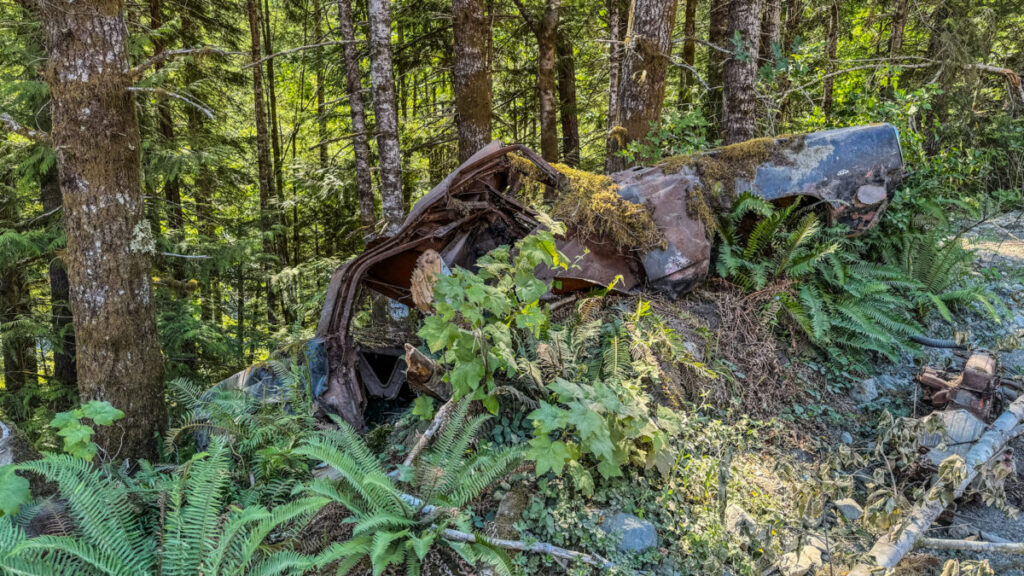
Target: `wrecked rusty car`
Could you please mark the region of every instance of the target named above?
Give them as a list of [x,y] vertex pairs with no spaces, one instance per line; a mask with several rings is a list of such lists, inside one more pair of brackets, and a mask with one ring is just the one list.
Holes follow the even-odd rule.
[[[368,344],[354,339],[352,326],[360,290],[371,290],[393,300],[392,318],[415,304],[410,281],[421,256],[431,250],[440,256],[440,269],[472,268],[477,259],[495,247],[515,242],[541,226],[537,213],[523,198],[527,189],[542,189],[555,218],[563,220],[568,228],[558,247],[579,265],[552,273],[555,294],[611,285],[623,293],[647,288],[675,298],[688,292],[708,275],[713,241],[707,223],[716,212],[728,209],[737,194],[748,191],[782,205],[805,198],[805,205],[824,211],[832,223],[845,225],[854,236],[876,224],[905,173],[898,134],[893,125],[877,124],[799,135],[754,140],[690,156],[669,158],[653,166],[634,168],[603,177],[548,163],[526,147],[493,142],[475,154],[417,202],[399,230],[391,237],[378,239],[333,273],[315,338],[309,345],[321,363],[313,389],[323,409],[341,416],[359,430],[364,427],[364,414],[369,398],[394,398],[406,380],[402,342]],[[617,227],[602,210],[611,210],[622,217]]]

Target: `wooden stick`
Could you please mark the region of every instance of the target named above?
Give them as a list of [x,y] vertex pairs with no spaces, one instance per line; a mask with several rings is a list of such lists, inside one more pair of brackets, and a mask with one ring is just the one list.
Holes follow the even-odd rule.
[[[560,558],[572,561],[579,560],[587,564],[603,568],[611,568],[614,564],[598,555],[579,552],[558,547],[548,543],[541,542],[530,544],[526,542],[493,538],[487,538],[486,543],[498,547],[506,549],[539,554],[548,554]],[[476,535],[450,529],[446,529],[443,534],[444,538],[451,541],[473,543],[477,542]]]
[[437,433],[448,418],[449,414],[454,408],[456,404],[450,399],[440,408],[431,423],[415,444],[403,462],[403,466],[411,466],[416,457],[422,452]]
[[[928,529],[945,508],[938,496],[944,486],[938,482],[928,493],[922,501],[917,503],[896,532],[895,540],[891,539],[892,532],[881,537],[872,548],[869,553],[879,568],[893,569],[900,560],[913,549],[915,543]],[[954,489],[954,499],[961,497],[977,475],[981,466],[990,460],[1011,439],[1019,432],[1018,424],[1024,419],[1024,395],[1012,403],[1002,415],[994,422],[986,433],[978,440],[965,457],[966,476]],[[850,572],[850,576],[866,576],[871,573],[872,567],[862,564],[857,566]]]
[[958,550],[978,552],[1020,554],[1024,554],[1024,543],[1006,542],[992,542],[965,540],[945,539],[922,537],[917,541],[917,547],[922,548],[929,548],[947,550]]

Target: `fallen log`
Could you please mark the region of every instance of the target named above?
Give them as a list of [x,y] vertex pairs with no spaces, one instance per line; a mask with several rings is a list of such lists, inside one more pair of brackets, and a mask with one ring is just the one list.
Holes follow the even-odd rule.
[[991,542],[967,540],[945,539],[923,537],[918,540],[917,548],[929,548],[947,550],[954,550],[995,553],[1024,554],[1024,543],[1006,542]]
[[[895,532],[896,536],[892,541],[892,531],[879,539],[869,552],[877,567],[889,569],[894,568],[914,547],[915,543],[946,508],[938,494],[946,487],[940,482],[930,489],[924,499],[913,507],[906,519]],[[960,498],[977,475],[982,465],[990,460],[1021,430],[1018,426],[1024,418],[1024,395],[1011,404],[972,447],[965,457],[966,473],[962,481],[954,488],[953,499]],[[850,576],[869,576],[873,567],[862,563],[849,572]]]
[[[485,543],[505,549],[538,554],[546,554],[567,560],[574,561],[578,560],[586,564],[602,568],[611,568],[615,566],[613,563],[595,554],[590,554],[561,548],[545,542],[530,543],[519,541],[494,538],[487,538]],[[476,535],[447,528],[443,533],[444,538],[451,541],[475,543],[477,539]]]

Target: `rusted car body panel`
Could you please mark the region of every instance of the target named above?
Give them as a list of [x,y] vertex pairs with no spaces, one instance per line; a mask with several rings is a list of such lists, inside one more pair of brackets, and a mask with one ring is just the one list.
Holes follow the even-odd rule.
[[[574,237],[571,230],[558,246],[570,257],[579,257],[580,266],[556,274],[558,291],[565,292],[608,285],[618,276],[617,290],[629,291],[645,287],[675,296],[683,295],[706,277],[710,264],[712,241],[702,220],[687,206],[692,194],[711,187],[710,179],[734,192],[751,191],[773,201],[784,202],[797,197],[811,197],[824,203],[835,222],[846,224],[854,235],[873,226],[891,199],[904,171],[898,136],[892,125],[879,124],[776,139],[758,144],[759,155],[751,165],[729,170],[735,150],[719,149],[671,164],[631,169],[611,175],[620,195],[630,202],[645,204],[665,238],[665,247],[642,254],[622,253],[599,239]],[[363,414],[369,397],[393,397],[401,383],[401,365],[397,359],[391,373],[379,376],[368,369],[366,354],[385,354],[383,350],[360,350],[350,329],[360,286],[411,306],[410,279],[419,256],[428,249],[437,251],[449,269],[458,266],[471,269],[478,258],[499,245],[510,244],[540,227],[534,211],[516,199],[524,176],[512,168],[509,156],[512,152],[536,165],[546,184],[557,188],[561,173],[526,147],[493,142],[478,152],[419,200],[395,235],[372,243],[366,250],[337,269],[332,276],[317,331],[317,338],[326,348],[327,379],[318,400],[325,410],[338,414],[358,429],[364,426]]]

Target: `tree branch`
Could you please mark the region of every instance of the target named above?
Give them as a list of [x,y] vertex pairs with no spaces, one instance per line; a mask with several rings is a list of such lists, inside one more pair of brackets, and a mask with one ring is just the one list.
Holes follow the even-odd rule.
[[281,56],[301,51],[313,49],[328,46],[347,44],[349,42],[343,41],[329,41],[325,42],[301,46],[281,51],[264,57],[254,62],[250,62],[240,69],[245,70],[251,68],[264,62]]
[[20,135],[37,143],[48,145],[52,145],[52,140],[49,134],[45,132],[25,127],[16,121],[13,117],[6,113],[0,113],[0,129]]
[[213,55],[221,56],[236,55],[242,54],[242,52],[234,52],[215,47],[206,47],[172,50],[159,52],[147,60],[138,65],[131,70],[131,77],[137,80],[146,71],[176,57],[184,55],[194,55],[198,57]]
[[996,553],[1024,554],[1024,543],[1006,542],[990,542],[967,540],[958,540],[923,537],[918,540],[917,545],[918,548],[929,548],[947,550],[958,550],[979,552]]
[[191,105],[205,114],[210,120],[214,120],[213,112],[207,107],[195,100],[183,95],[160,88],[154,87],[141,87],[134,86],[128,87],[128,91],[137,92],[149,92],[178,99]]

